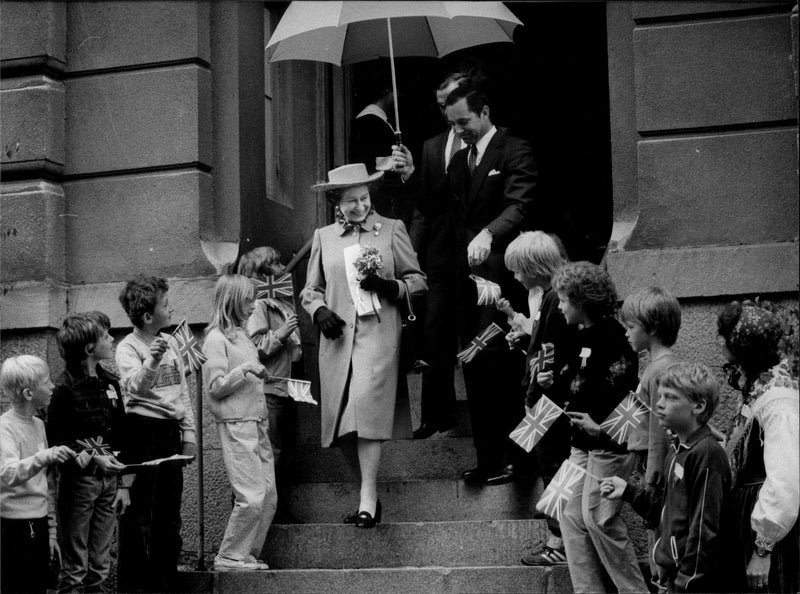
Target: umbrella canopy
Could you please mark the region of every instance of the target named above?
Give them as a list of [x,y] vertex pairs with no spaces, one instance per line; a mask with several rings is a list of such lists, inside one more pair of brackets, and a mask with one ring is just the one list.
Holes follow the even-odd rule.
[[[384,57],[440,57],[464,48],[496,42],[511,42],[514,28],[523,23],[500,2],[347,1],[291,2],[265,48],[270,62],[293,59],[328,62],[339,66]],[[390,19],[391,35],[387,33],[387,27],[378,22]]]

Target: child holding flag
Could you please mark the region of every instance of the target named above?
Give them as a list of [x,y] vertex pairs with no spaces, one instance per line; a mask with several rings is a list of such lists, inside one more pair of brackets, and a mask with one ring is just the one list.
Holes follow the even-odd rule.
[[211,319],[207,328],[203,351],[206,358],[204,380],[209,409],[215,420],[225,466],[234,495],[234,505],[214,565],[215,571],[268,570],[267,564],[258,560],[276,509],[277,493],[275,488],[273,456],[269,439],[267,409],[263,393],[263,382],[267,372],[259,361],[257,350],[244,328],[254,309],[254,287],[251,280],[241,275],[223,275],[217,280]]
[[110,319],[100,311],[89,314],[71,314],[64,319],[56,337],[60,353],[67,367],[58,380],[48,409],[47,420],[48,441],[55,445],[66,445],[80,454],[76,458],[63,464],[60,469],[58,506],[62,535],[62,563],[58,587],[59,591],[100,590],[109,573],[111,544],[116,520],[115,511],[124,512],[130,500],[128,488],[117,475],[123,468],[111,451],[122,449],[122,429],[124,411],[118,379],[101,367],[100,362],[114,358],[113,341],[109,334]]
[[660,524],[656,541],[650,555],[657,566],[656,582],[662,592],[706,592],[727,591],[724,576],[722,546],[720,535],[722,512],[731,482],[731,473],[726,454],[707,424],[719,401],[719,385],[711,370],[702,364],[685,362],[668,366],[659,379],[657,408],[660,424],[674,432],[677,437],[663,467],[666,489],[636,489],[620,477],[603,478],[600,488],[602,496],[610,500],[624,500],[630,502],[635,510],[654,525]]
[[[506,247],[505,265],[514,274],[514,278],[529,291],[530,319],[523,332],[512,330],[506,338],[512,345],[530,333],[523,383],[526,407],[532,408],[545,393],[559,406],[565,406],[563,390],[553,389],[553,376],[565,366],[567,354],[572,351],[575,328],[568,326],[558,307],[558,297],[551,285],[552,276],[566,260],[556,238],[540,231],[522,233]],[[542,438],[534,445],[532,458],[525,461],[535,465],[544,487],[548,485],[564,460],[569,456],[569,419],[564,415],[559,415]],[[558,521],[548,517],[549,536],[543,549],[521,558],[524,565],[550,565],[567,563]],[[507,301],[501,300],[497,308],[510,307]]]
[[583,479],[577,483],[566,504],[560,526],[562,531],[570,574],[575,592],[604,592],[603,571],[607,572],[619,592],[646,592],[647,587],[638,566],[634,550],[620,513],[621,502],[601,498],[598,478],[615,475],[627,478],[635,465],[635,454],[628,452],[626,447],[603,443],[596,435],[583,429],[585,424],[602,423],[637,384],[638,358],[626,341],[624,328],[615,318],[616,290],[607,272],[600,267],[588,262],[566,264],[555,273],[552,284],[559,298],[559,307],[568,324],[578,328],[576,346],[567,356],[568,371],[556,380],[567,385],[567,411],[571,420],[571,449],[569,462],[585,471]]
[[298,521],[288,510],[290,478],[290,454],[294,444],[297,404],[288,394],[287,378],[292,378],[292,365],[302,357],[302,349],[297,317],[293,300],[294,294],[290,274],[286,274],[279,252],[271,247],[258,247],[241,256],[237,270],[239,274],[258,281],[271,277],[273,281],[260,292],[257,288],[254,309],[247,322],[247,331],[258,351],[259,359],[266,369],[267,377],[264,382],[264,393],[269,414],[269,435],[275,462],[275,469],[278,497],[278,509],[274,523],[294,523]]
[[[126,412],[124,453],[126,463],[138,463],[180,454],[195,456],[195,428],[192,404],[184,372],[184,363],[175,341],[160,332],[172,323],[167,280],[155,277],[138,277],[126,283],[119,300],[135,329],[117,345],[116,359]],[[173,591],[178,561],[182,546],[181,527],[181,500],[183,488],[183,469],[179,462],[170,462],[139,471],[130,489],[130,505],[120,522],[118,587],[120,591]]]

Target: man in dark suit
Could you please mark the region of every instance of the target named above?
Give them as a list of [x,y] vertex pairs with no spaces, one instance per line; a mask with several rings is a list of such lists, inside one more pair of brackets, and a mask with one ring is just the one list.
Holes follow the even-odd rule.
[[[407,192],[413,195],[416,206],[410,232],[411,240],[423,268],[428,276],[429,290],[425,299],[424,344],[435,348],[421,348],[425,362],[429,364],[423,371],[421,397],[421,426],[414,431],[414,439],[428,438],[438,431],[447,432],[455,426],[456,395],[454,385],[454,366],[451,355],[446,355],[437,347],[454,335],[447,323],[446,309],[450,306],[448,300],[451,263],[437,255],[447,248],[447,235],[441,227],[442,219],[433,212],[432,208],[440,195],[449,193],[446,171],[451,159],[464,145],[449,125],[447,130],[425,141],[423,147],[420,167],[415,170],[413,162],[404,170]],[[462,82],[467,80],[467,74],[457,72],[446,76],[436,91],[436,101],[444,118],[446,97]]]
[[[504,249],[520,231],[533,205],[537,174],[530,144],[492,125],[487,96],[471,81],[465,81],[450,93],[446,100],[445,114],[455,133],[468,147],[455,154],[447,170],[447,185],[431,196],[428,204],[418,203],[428,216],[437,220],[437,237],[428,243],[427,266],[444,285],[444,306],[438,319],[448,337],[439,344],[429,345],[454,366],[459,338],[462,347],[493,322],[507,330],[506,317],[493,306],[477,306],[477,287],[468,275],[474,274],[497,283],[516,311],[527,311],[525,291],[504,265]],[[501,484],[513,479],[513,471],[507,465],[513,446],[507,436],[522,415],[522,403],[518,396],[522,370],[521,360],[509,351],[503,339],[494,341],[469,363],[463,365],[474,441],[477,453],[477,467],[461,474],[466,481],[491,485]],[[412,163],[410,154],[398,146],[393,155],[396,170],[404,173]]]

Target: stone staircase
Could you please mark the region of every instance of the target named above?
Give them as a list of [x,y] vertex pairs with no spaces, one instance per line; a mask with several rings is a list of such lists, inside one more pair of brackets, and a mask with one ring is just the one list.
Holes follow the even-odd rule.
[[[292,512],[307,523],[299,525],[272,525],[263,554],[271,571],[222,573],[189,571],[181,574],[185,592],[310,592],[386,593],[399,592],[452,593],[461,592],[572,592],[567,567],[533,568],[520,565],[520,556],[543,543],[547,533],[544,521],[531,519],[540,484],[520,482],[494,487],[473,487],[460,480],[460,472],[475,465],[465,402],[459,402],[459,422],[453,437],[394,441],[384,444],[379,481],[379,494],[383,507],[382,523],[369,531],[342,524],[341,517],[357,507],[359,489],[351,480],[339,450],[319,447],[319,409],[301,405],[298,420],[298,446],[295,454],[296,482],[291,501]],[[414,425],[418,425],[418,377],[410,387]],[[212,528],[206,535],[207,550],[214,551],[222,535]],[[206,500],[206,515],[229,510],[222,502],[216,505]],[[207,481],[224,480],[224,476],[207,476]]]

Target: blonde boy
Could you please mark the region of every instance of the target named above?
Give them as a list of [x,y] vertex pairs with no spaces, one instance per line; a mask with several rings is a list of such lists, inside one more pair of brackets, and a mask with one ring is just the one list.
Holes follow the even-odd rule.
[[44,423],[33,415],[37,410],[47,407],[54,388],[47,364],[40,358],[28,355],[20,355],[6,360],[0,369],[0,391],[10,400],[12,408],[0,417],[0,548],[0,572],[2,579],[3,592],[46,592],[49,560],[60,554],[56,538],[55,489],[53,466],[75,457],[75,452],[66,446],[48,447]]

